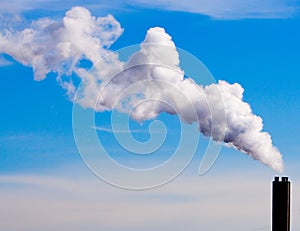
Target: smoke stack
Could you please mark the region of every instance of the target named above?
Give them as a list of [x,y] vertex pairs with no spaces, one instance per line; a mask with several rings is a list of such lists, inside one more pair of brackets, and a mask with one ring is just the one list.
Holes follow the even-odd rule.
[[290,231],[290,182],[288,181],[288,177],[282,177],[280,182],[279,177],[275,177],[273,183],[273,196],[272,201],[273,199],[272,216],[272,231]]

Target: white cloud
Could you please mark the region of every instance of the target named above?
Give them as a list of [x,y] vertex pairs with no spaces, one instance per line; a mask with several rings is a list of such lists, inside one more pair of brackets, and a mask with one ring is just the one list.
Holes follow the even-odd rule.
[[[133,54],[126,63],[119,60],[118,53],[114,53],[109,48],[121,34],[123,30],[119,22],[111,15],[104,17],[95,17],[91,15],[90,11],[82,7],[74,7],[67,11],[63,20],[55,21],[45,17],[32,22],[30,27],[20,31],[6,30],[0,34],[0,52],[10,55],[16,60],[26,66],[32,66],[35,80],[43,80],[49,72],[53,72],[58,75],[57,79],[60,84],[67,92],[70,99],[84,108],[91,108],[97,111],[116,110],[122,113],[127,113],[133,119],[139,122],[156,118],[160,113],[176,114],[184,121],[190,124],[196,122],[201,133],[212,138],[218,142],[225,142],[278,171],[283,171],[283,163],[281,154],[272,143],[271,136],[267,133],[262,131],[263,127],[262,119],[252,113],[250,105],[243,101],[243,89],[238,83],[230,84],[224,81],[206,86],[199,85],[191,78],[184,78],[184,72],[181,68],[179,54],[171,36],[162,28],[157,27],[148,29],[145,39],[140,45],[140,50]],[[88,59],[93,65],[92,69],[80,67],[79,62],[83,59]],[[80,86],[76,87],[72,78],[73,73],[82,80]]]
[[[62,21],[55,21],[48,18],[43,18],[32,22],[31,27],[18,32],[13,28],[6,28],[0,32],[0,53],[5,53],[11,56],[16,60],[26,66],[31,66],[34,70],[35,80],[43,80],[48,72],[53,72],[67,75],[77,71],[76,64],[84,57],[94,62],[100,60],[102,56],[107,55],[109,51],[105,48],[109,47],[120,35],[123,31],[119,23],[110,15],[103,17],[93,17],[87,9],[80,7],[74,7],[68,11]],[[62,82],[62,86],[72,92],[72,86]]]

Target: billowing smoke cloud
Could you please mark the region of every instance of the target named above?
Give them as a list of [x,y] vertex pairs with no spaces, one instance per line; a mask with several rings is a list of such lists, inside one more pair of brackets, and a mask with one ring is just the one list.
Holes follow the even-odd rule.
[[[172,39],[163,28],[152,28],[148,30],[145,39],[140,46],[140,50],[131,56],[127,62],[120,62],[118,55],[109,50],[110,47],[121,34],[123,30],[118,22],[110,15],[103,17],[93,17],[87,9],[80,7],[74,7],[66,13],[62,21],[58,22],[45,18],[33,22],[30,27],[20,31],[7,30],[0,33],[0,53],[6,53],[22,64],[33,68],[35,80],[43,80],[50,71],[58,74],[57,81],[65,89],[69,98],[84,107],[100,111],[116,109],[120,111],[129,113],[134,120],[141,121],[154,118],[162,112],[177,114],[188,123],[198,122],[201,133],[245,153],[278,171],[283,171],[283,164],[281,154],[272,144],[271,136],[267,133],[262,131],[263,127],[262,118],[253,114],[249,104],[243,102],[243,89],[238,83],[232,84],[222,81],[204,87],[195,83],[191,78],[186,78],[180,67],[179,55]],[[81,80],[81,88],[75,101],[74,95],[77,89],[71,77],[74,72]],[[80,65],[80,60],[89,60],[94,65],[91,72]],[[194,114],[183,98],[187,98],[193,108]]]
[[[22,64],[33,68],[35,81],[44,79],[49,72],[54,72],[58,74],[58,79],[63,87],[67,89],[70,96],[74,93],[75,89],[70,80],[64,82],[61,77],[71,75],[73,71],[80,76],[81,69],[77,65],[81,59],[85,59],[90,60],[93,64],[111,52],[107,48],[121,35],[123,31],[119,23],[115,20],[113,16],[109,15],[105,17],[93,17],[87,9],[79,7],[75,7],[68,11],[62,21],[58,22],[47,18],[43,18],[32,22],[31,26],[21,31],[16,31],[6,30],[0,33],[0,53],[6,53]],[[111,62],[115,68],[119,63],[113,63],[113,60],[106,62]],[[106,69],[111,69],[107,65]],[[112,60],[114,56],[110,56]]]

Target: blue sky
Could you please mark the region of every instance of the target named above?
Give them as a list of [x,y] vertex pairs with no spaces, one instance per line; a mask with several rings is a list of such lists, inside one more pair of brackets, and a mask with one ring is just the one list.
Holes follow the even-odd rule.
[[[198,176],[198,168],[208,139],[201,136],[197,154],[187,169],[170,183],[154,189],[142,191],[133,191],[117,188],[102,181],[90,172],[82,160],[75,144],[72,128],[72,105],[64,90],[56,83],[55,74],[51,73],[43,81],[34,81],[32,68],[22,65],[6,54],[1,54],[0,59],[1,98],[0,143],[0,200],[2,205],[0,211],[0,228],[4,230],[109,230],[187,230],[199,229],[210,230],[270,230],[270,196],[271,190],[270,183],[276,172],[236,150],[224,147],[215,163],[208,173],[203,176]],[[300,97],[299,90],[300,30],[299,2],[295,1],[245,1],[244,6],[234,0],[224,2],[218,1],[188,2],[160,0],[155,3],[149,3],[141,0],[120,2],[116,1],[99,3],[78,1],[67,1],[63,3],[56,1],[15,1],[0,4],[1,32],[9,27],[22,28],[31,21],[43,17],[59,19],[73,6],[79,5],[88,8],[95,17],[111,14],[120,22],[124,32],[111,48],[115,50],[142,42],[148,29],[155,26],[163,27],[172,38],[176,46],[190,52],[204,63],[216,80],[225,80],[230,83],[240,83],[245,90],[243,99],[250,104],[254,113],[262,117],[264,122],[264,129],[272,135],[273,142],[283,154],[286,175],[290,176],[293,186],[292,230],[300,229],[300,222],[296,219],[300,214],[300,200],[297,195],[300,189],[299,168],[299,139]],[[113,152],[112,156],[121,162],[136,166],[143,161],[136,157],[127,159],[126,153],[122,156],[110,132],[100,131],[101,139],[105,141],[105,146]],[[167,138],[165,150],[167,156],[152,156],[148,159],[152,165],[162,162],[169,157],[168,152],[176,142],[178,137]],[[176,117],[161,115],[160,119],[165,120],[170,133],[175,134],[178,130]],[[143,131],[132,134],[142,142],[150,136],[143,132],[148,129],[148,122],[141,126],[132,122],[133,128]],[[110,112],[98,113],[96,118],[99,124],[109,127]],[[238,220],[236,224],[231,221]]]

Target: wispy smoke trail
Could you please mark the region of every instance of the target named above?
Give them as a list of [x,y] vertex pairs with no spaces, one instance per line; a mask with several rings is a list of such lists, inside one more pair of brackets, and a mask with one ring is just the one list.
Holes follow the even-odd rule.
[[[6,53],[22,64],[33,68],[35,80],[43,80],[49,72],[54,72],[58,74],[57,80],[66,91],[70,99],[74,101],[74,95],[77,89],[70,76],[74,72],[82,81],[83,88],[75,101],[83,107],[92,108],[97,111],[116,109],[123,112],[128,112],[134,120],[141,121],[154,118],[163,111],[172,114],[176,113],[187,123],[198,122],[200,132],[207,136],[211,136],[216,141],[223,142],[245,153],[278,171],[283,171],[283,164],[281,154],[272,144],[271,136],[267,133],[262,131],[263,127],[262,118],[253,114],[249,104],[243,102],[243,89],[238,83],[232,84],[222,81],[204,87],[195,83],[191,78],[184,78],[184,72],[179,66],[179,55],[172,39],[163,28],[152,28],[148,30],[145,39],[140,46],[140,50],[131,56],[126,63],[120,61],[118,55],[109,50],[110,45],[121,35],[123,30],[118,22],[110,15],[103,17],[93,17],[87,9],[80,7],[73,7],[60,22],[44,18],[33,22],[30,27],[20,31],[7,30],[0,33],[0,53]],[[192,114],[178,93],[165,86],[167,82],[181,91],[189,100],[197,112]],[[93,65],[93,71],[89,71],[80,65],[80,61],[84,59],[90,61]],[[218,119],[218,115],[212,118],[212,114],[217,115],[224,111],[226,120]],[[125,94],[126,90],[139,81],[139,87],[132,90]],[[101,96],[97,98],[100,90]],[[153,101],[144,99],[157,99]]]

